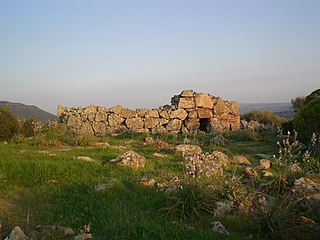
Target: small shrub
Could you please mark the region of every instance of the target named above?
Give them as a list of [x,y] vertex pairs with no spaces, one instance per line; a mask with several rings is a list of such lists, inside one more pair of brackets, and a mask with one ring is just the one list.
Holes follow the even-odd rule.
[[0,140],[10,140],[14,135],[18,133],[19,130],[19,126],[17,118],[13,115],[12,114],[9,110],[4,108],[0,108]]
[[28,137],[33,137],[35,134],[35,120],[29,119],[27,119],[23,124],[20,130],[20,132],[23,136]]
[[168,206],[162,209],[166,216],[179,216],[181,221],[198,219],[202,219],[205,213],[212,213],[214,201],[214,196],[209,190],[202,186],[198,184],[192,183],[183,183],[178,191],[172,193],[168,195],[168,200],[167,204]]
[[259,135],[258,133],[253,131],[249,129],[245,129],[235,132],[227,132],[223,133],[223,135],[226,139],[231,140],[233,140],[243,142],[248,142],[255,141],[259,139]]
[[296,129],[299,133],[299,138],[302,142],[307,143],[311,138],[313,133],[314,133],[318,136],[320,136],[320,120],[319,122],[320,116],[320,97],[318,97],[313,100],[312,100],[303,107],[298,114],[295,120],[295,125]]
[[244,114],[243,117],[246,121],[250,121],[253,120],[263,124],[278,125],[279,125],[287,121],[287,119],[283,118],[282,118],[271,112],[265,111],[251,111]]
[[69,145],[73,146],[77,145],[77,139],[79,135],[79,134],[74,131],[66,126],[61,124],[54,123],[42,129],[34,138],[34,145],[47,146],[53,146],[58,147],[62,145]]

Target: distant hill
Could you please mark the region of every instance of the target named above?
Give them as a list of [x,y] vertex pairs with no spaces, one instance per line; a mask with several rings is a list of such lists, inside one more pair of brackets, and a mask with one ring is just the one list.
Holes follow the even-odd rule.
[[276,114],[281,117],[283,117],[289,119],[293,119],[295,115],[295,114],[291,108],[291,103],[287,102],[283,103],[240,103],[240,111],[241,115],[247,112],[254,110],[263,111],[267,111],[272,112]]
[[0,108],[4,107],[9,109],[12,113],[14,115],[19,118],[32,119],[38,120],[44,123],[46,123],[49,121],[53,122],[52,121],[56,120],[56,116],[41,109],[35,106],[31,105],[25,105],[21,103],[16,103],[5,101],[0,101]]

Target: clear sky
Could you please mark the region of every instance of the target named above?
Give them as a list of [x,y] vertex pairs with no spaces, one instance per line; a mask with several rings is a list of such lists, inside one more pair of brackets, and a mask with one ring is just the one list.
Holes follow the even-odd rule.
[[170,102],[170,98],[184,89],[190,89],[241,102],[288,102],[296,96],[306,95],[320,87],[320,0],[315,0],[113,0],[0,0],[0,99],[34,105],[55,114],[58,103],[68,107],[77,106],[86,106],[92,104],[110,107],[120,104],[132,108],[155,108]]

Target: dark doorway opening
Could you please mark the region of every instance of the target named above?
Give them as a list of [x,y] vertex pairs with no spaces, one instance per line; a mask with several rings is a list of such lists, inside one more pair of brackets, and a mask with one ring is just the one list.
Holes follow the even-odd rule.
[[204,118],[200,119],[200,131],[205,131],[203,132],[209,133],[211,130],[211,126],[209,120],[209,118]]

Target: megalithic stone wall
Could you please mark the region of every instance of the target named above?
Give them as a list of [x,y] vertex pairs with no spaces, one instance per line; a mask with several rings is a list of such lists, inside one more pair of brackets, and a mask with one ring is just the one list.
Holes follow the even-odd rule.
[[102,136],[106,134],[130,130],[136,132],[146,132],[166,134],[189,133],[199,130],[207,132],[213,131],[217,131],[221,132],[230,130],[232,131],[240,129],[240,114],[238,102],[234,101],[225,101],[221,98],[207,94],[197,93],[192,90],[183,90],[180,95],[175,95],[171,100],[171,105],[167,105],[156,109],[140,109],[132,110],[119,105],[115,107],[109,108],[91,105],[84,108],[67,108],[59,105],[57,115],[59,123],[65,124],[79,133],[86,135],[91,135]]

